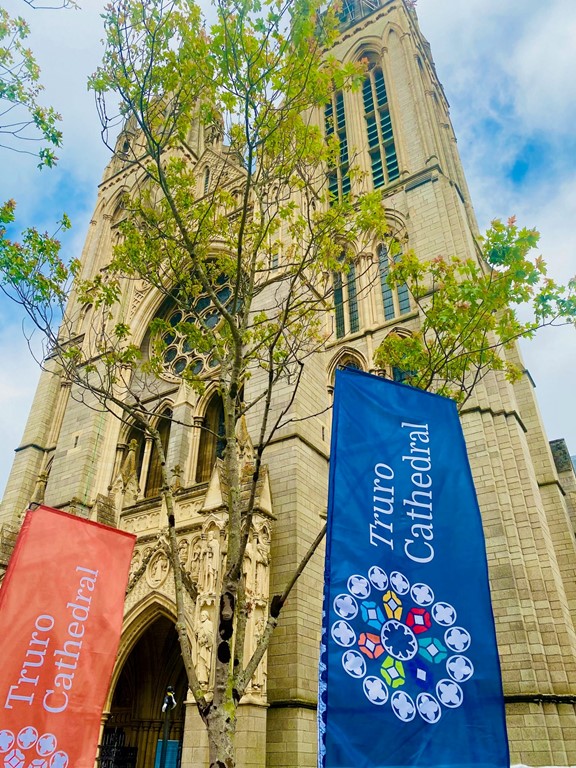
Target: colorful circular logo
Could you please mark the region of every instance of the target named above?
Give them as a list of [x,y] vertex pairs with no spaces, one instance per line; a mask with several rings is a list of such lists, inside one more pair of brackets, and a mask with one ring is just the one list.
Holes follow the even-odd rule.
[[388,574],[380,566],[372,565],[366,576],[354,573],[347,581],[347,591],[336,596],[332,603],[333,615],[330,630],[333,641],[342,648],[342,666],[347,674],[361,682],[364,695],[376,707],[388,706],[401,722],[410,722],[417,717],[431,726],[439,721],[444,711],[460,707],[464,700],[463,685],[474,676],[474,665],[466,654],[473,640],[467,629],[457,625],[457,611],[450,603],[436,599],[434,592],[429,585],[422,583],[411,584],[404,574],[394,571]]

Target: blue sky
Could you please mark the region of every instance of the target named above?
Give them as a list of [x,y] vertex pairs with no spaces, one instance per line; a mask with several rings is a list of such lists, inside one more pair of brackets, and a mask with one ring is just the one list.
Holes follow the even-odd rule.
[[[433,55],[452,110],[452,117],[471,193],[482,230],[493,217],[517,216],[520,223],[539,228],[542,234],[541,251],[550,266],[550,275],[564,281],[576,273],[576,131],[576,2],[568,0],[418,0],[420,28],[431,43]],[[22,0],[2,0],[10,12],[29,16],[34,29],[32,44],[44,73],[46,100],[62,112],[65,141],[56,170],[38,172],[34,161],[21,155],[1,153],[0,199],[16,198],[21,222],[49,229],[65,210],[75,225],[64,241],[67,254],[80,254],[96,198],[96,189],[108,156],[101,139],[92,95],[87,92],[86,79],[99,63],[102,36],[100,14],[105,0],[81,0],[82,11],[26,11]],[[571,397],[576,366],[576,331],[572,328],[544,330],[539,339],[522,346],[527,367],[536,383],[540,405],[550,439],[566,437],[571,453],[576,454],[576,411]],[[0,493],[12,463],[13,449],[18,445],[39,376],[22,332],[22,319],[14,307],[0,298],[0,346],[3,362],[0,374]]]

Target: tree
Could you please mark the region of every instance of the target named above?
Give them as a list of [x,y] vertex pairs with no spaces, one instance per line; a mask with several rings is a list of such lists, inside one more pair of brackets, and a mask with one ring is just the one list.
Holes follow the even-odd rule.
[[[2,147],[27,154],[36,155],[39,159],[39,167],[54,165],[57,159],[54,150],[62,145],[62,133],[58,126],[61,117],[53,107],[41,105],[39,98],[43,88],[40,81],[40,70],[33,53],[25,44],[31,28],[23,17],[10,17],[6,9],[0,6],[0,139]],[[45,3],[35,0],[23,0],[27,6],[34,9],[60,9],[78,7],[73,0],[57,0],[53,3]],[[37,153],[27,149],[31,145],[39,142],[43,144]]]
[[[251,602],[244,588],[243,566],[265,450],[290,411],[307,357],[325,343],[325,312],[330,303],[333,273],[348,269],[342,253],[366,231],[386,234],[380,197],[367,195],[360,200],[329,200],[325,169],[340,156],[336,139],[324,137],[317,115],[334,90],[358,86],[363,65],[342,65],[324,53],[337,29],[333,11],[321,12],[319,1],[219,0],[215,23],[207,34],[198,7],[190,0],[115,0],[105,12],[106,49],[102,65],[91,80],[105,130],[117,120],[109,116],[109,96],[120,99],[121,133],[114,147],[115,162],[130,173],[130,191],[123,201],[121,237],[105,270],[93,275],[89,265],[61,261],[58,241],[28,230],[19,244],[4,240],[0,254],[4,290],[23,306],[47,338],[46,367],[65,377],[90,407],[106,408],[151,436],[160,460],[177,606],[177,629],[188,682],[208,731],[211,766],[233,766],[237,707],[267,648],[281,610],[300,568],[282,595],[274,597],[256,649],[246,664],[243,650]],[[224,407],[222,466],[227,490],[226,562],[213,634],[218,638],[210,658],[215,691],[210,699],[203,684],[208,653],[201,653],[202,675],[195,666],[186,624],[184,591],[196,592],[179,565],[174,510],[174,490],[161,435],[145,395],[154,390],[174,338],[207,362],[200,372],[193,362],[173,373],[198,391],[215,381]],[[170,317],[160,314],[152,325],[154,352],[146,361],[131,336],[122,299],[137,280],[174,308]],[[201,130],[220,160],[199,180],[191,142],[193,130]],[[248,477],[239,462],[244,416],[258,412],[259,423]],[[92,333],[78,340],[78,317],[89,304]],[[2,219],[9,222],[14,210],[5,205]],[[279,390],[282,406],[274,405]]]
[[441,257],[423,263],[413,252],[399,254],[388,275],[388,284],[392,290],[406,285],[419,312],[418,330],[411,335],[389,334],[377,350],[374,361],[378,367],[396,369],[405,383],[450,397],[462,407],[472,394],[476,385],[491,371],[500,371],[512,383],[521,376],[522,370],[506,357],[506,352],[520,338],[530,339],[542,327],[576,322],[576,279],[571,280],[567,287],[560,286],[547,276],[546,264],[541,256],[533,257],[532,253],[538,244],[539,234],[536,230],[518,227],[513,217],[506,224],[496,219],[480,242],[480,258],[462,259]]
[[[53,167],[57,161],[55,150],[62,145],[62,133],[58,126],[62,116],[52,107],[40,105],[39,97],[44,89],[40,81],[40,70],[33,53],[25,44],[31,28],[23,17],[10,17],[6,9],[0,5],[0,148],[38,157],[38,168]],[[7,230],[15,224],[16,202],[11,199],[0,205],[0,251],[6,256],[19,247],[17,243],[7,239]],[[23,245],[24,249],[32,247],[38,250],[60,248],[56,237],[61,230],[70,227],[70,221],[64,216],[54,235],[42,234],[34,229],[28,229],[24,235],[26,241]],[[39,0],[23,0],[24,4],[33,9],[62,9],[78,7],[74,0],[60,0],[44,3]],[[39,143],[43,144],[37,152],[31,151],[28,146]]]

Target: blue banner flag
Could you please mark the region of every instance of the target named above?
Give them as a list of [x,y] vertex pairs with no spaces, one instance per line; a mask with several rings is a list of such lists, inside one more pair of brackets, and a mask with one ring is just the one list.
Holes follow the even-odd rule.
[[446,767],[509,768],[509,758],[501,680],[481,519],[456,406],[451,400],[357,371],[337,371],[333,417],[324,602],[323,647],[320,669],[319,724],[319,765],[323,768]]

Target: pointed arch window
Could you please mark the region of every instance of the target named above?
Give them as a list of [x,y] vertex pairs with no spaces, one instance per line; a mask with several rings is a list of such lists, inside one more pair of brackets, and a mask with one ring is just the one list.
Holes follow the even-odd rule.
[[394,248],[390,249],[386,244],[380,244],[377,249],[380,285],[383,304],[384,316],[387,321],[399,316],[409,313],[411,310],[408,286],[404,282],[393,289],[389,284],[388,279],[391,264],[399,258],[400,254],[393,255]]
[[196,482],[200,483],[208,481],[217,458],[222,458],[226,444],[225,437],[224,412],[222,397],[218,394],[214,394],[209,403],[205,414],[203,427],[201,431],[196,477]]
[[[146,498],[150,498],[159,494],[162,487],[162,469],[161,460],[156,445],[152,442],[150,461],[146,481],[144,494]],[[171,425],[172,411],[166,408],[161,415],[156,427],[159,433],[162,446],[165,456],[167,452]]]
[[[136,444],[135,457],[135,470],[138,483],[144,498],[150,498],[159,495],[162,487],[162,470],[160,457],[157,449],[151,438],[146,436],[143,430],[137,426],[133,426],[128,434],[127,441],[129,447],[133,440]],[[170,434],[172,412],[171,408],[165,408],[159,418],[156,427],[159,431],[164,453],[167,453]]]
[[203,192],[205,196],[208,192],[210,187],[210,167],[206,166],[204,171]]
[[363,84],[363,99],[369,152],[374,189],[384,186],[400,177],[388,97],[383,72],[381,66],[373,66],[366,77]]
[[328,185],[330,200],[335,201],[340,200],[350,192],[351,183],[349,173],[349,154],[346,125],[344,98],[342,91],[336,91],[333,95],[330,102],[325,106],[325,134],[327,139],[334,136],[338,139],[339,152],[338,161],[328,169]]
[[[360,321],[358,299],[356,267],[352,261],[348,267],[348,272],[335,272],[333,276],[334,303],[335,315],[336,337],[341,338],[348,334],[355,333],[360,330]],[[344,259],[343,253],[340,260]]]

